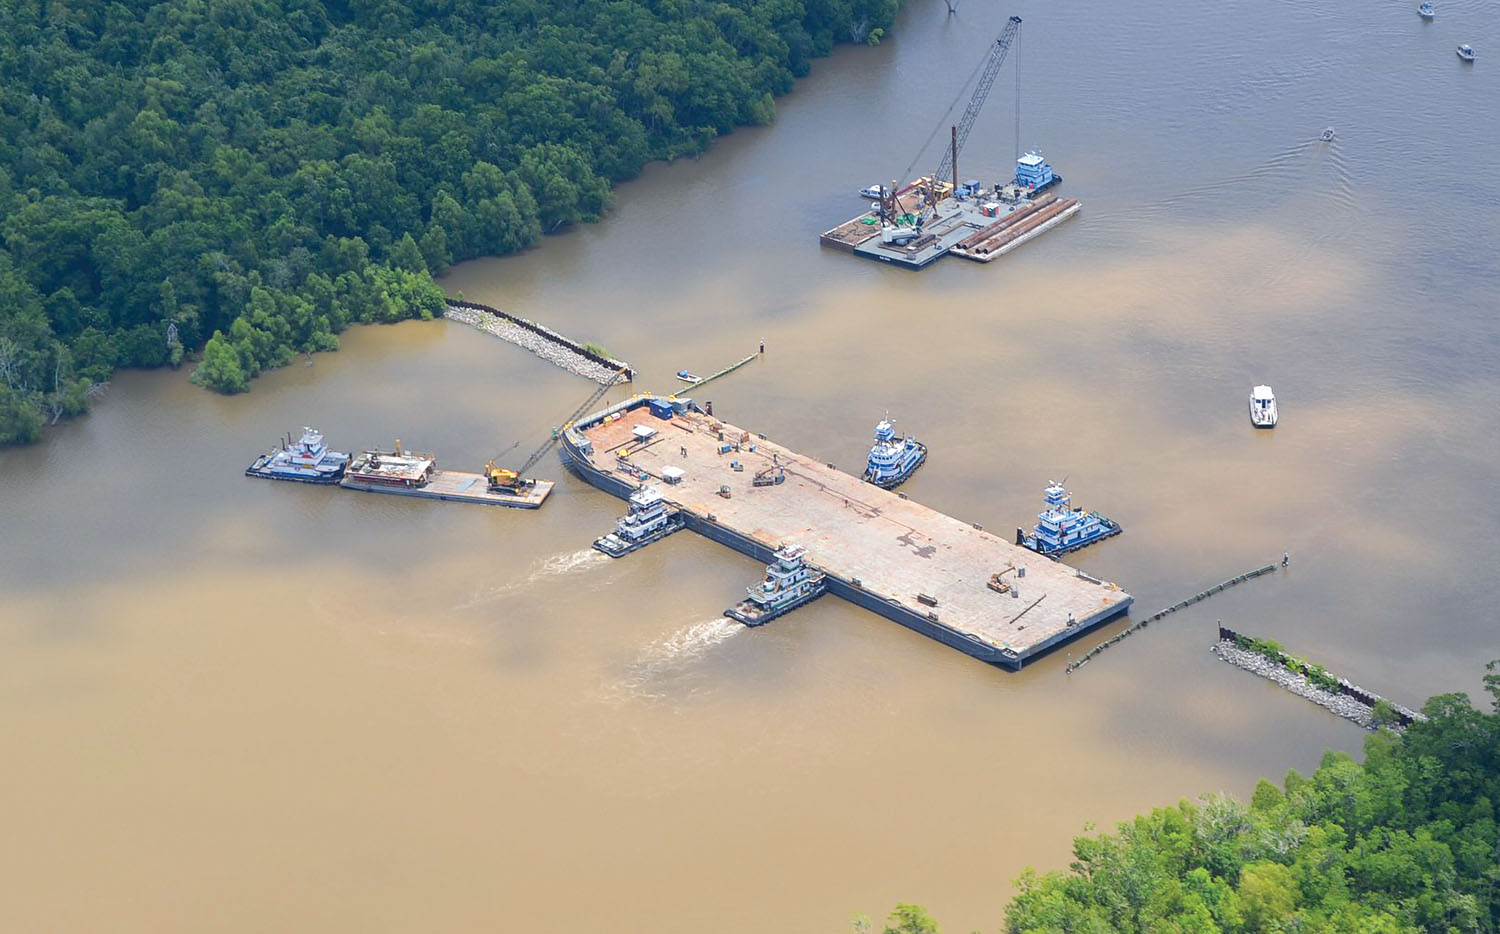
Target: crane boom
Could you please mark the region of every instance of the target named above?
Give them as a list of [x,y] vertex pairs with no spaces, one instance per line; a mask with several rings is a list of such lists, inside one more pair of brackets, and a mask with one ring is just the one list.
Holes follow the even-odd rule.
[[[989,56],[966,108],[956,127],[951,147],[947,148],[940,164],[932,179],[934,186],[954,172],[957,153],[961,150],[988,95],[1012,43],[1018,35],[1022,21],[1019,16],[1011,16],[1002,32],[990,49]],[[956,189],[958,180],[955,176],[953,180]]]
[[[602,385],[564,421],[564,427],[574,422],[599,400],[625,376],[627,369],[623,367],[607,382]],[[559,440],[560,431],[554,430],[551,436],[527,458],[525,462],[514,472],[517,476],[524,477]]]

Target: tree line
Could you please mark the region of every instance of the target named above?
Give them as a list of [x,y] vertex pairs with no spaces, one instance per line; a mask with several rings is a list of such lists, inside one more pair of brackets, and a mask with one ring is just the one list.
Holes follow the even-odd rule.
[[103,0],[11,0],[0,9],[0,443],[35,441],[44,422],[86,410],[91,389],[120,367],[174,366],[201,350],[194,380],[222,392],[242,392],[255,375],[300,353],[334,349],[345,326],[441,314],[444,299],[431,277],[459,260],[520,250],[564,225],[597,219],[610,205],[612,183],[636,175],[647,161],[696,153],[733,127],[772,120],[776,98],[838,41],[877,41],[893,19],[900,0]]
[[[1001,929],[1008,934],[1315,934],[1496,934],[1500,926],[1500,675],[1493,661],[1484,680],[1493,712],[1481,712],[1464,693],[1435,696],[1422,708],[1427,720],[1413,723],[1400,734],[1384,729],[1367,737],[1362,764],[1343,752],[1328,751],[1312,776],[1289,772],[1280,787],[1262,779],[1247,805],[1220,794],[1162,809],[1120,824],[1114,833],[1075,838],[1069,870],[1021,875]],[[918,905],[901,904],[883,929],[889,934],[937,934],[938,924]],[[869,921],[858,919],[855,928],[869,930]]]

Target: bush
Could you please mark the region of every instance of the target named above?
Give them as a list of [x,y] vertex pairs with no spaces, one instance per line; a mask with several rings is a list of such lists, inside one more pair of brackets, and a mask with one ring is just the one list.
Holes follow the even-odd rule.
[[1371,717],[1374,725],[1379,726],[1395,725],[1401,721],[1394,705],[1387,700],[1382,698],[1376,702],[1372,709]]
[[42,415],[34,401],[4,385],[0,385],[0,445],[21,444],[32,443],[40,437],[43,421]]

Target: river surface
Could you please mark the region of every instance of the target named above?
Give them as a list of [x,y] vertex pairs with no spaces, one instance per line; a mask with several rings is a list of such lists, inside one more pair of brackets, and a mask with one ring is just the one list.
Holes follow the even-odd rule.
[[[1258,778],[1314,769],[1324,748],[1359,750],[1359,729],[1211,656],[1215,621],[1272,638],[1407,704],[1450,689],[1478,693],[1483,660],[1500,655],[1493,569],[1500,550],[1500,270],[1497,3],[1450,0],[1424,25],[1408,3],[962,4],[958,16],[917,0],[881,47],[840,49],[782,102],[776,124],[735,133],[699,160],[650,166],[602,223],[549,238],[528,254],[462,265],[444,285],[606,346],[641,370],[638,388],[672,389],[675,370],[713,371],[766,343],[766,357],[701,393],[723,417],[856,472],[886,411],[934,451],[906,493],[992,530],[1031,524],[1050,477],[1127,529],[1069,561],[1134,593],[1136,618],[1290,551],[1291,567],[1171,617],[1065,676],[1066,649],[1014,674],[995,669],[832,598],[753,631],[718,616],[761,571],[754,561],[686,532],[615,563],[587,550],[624,506],[544,461],[559,487],[542,512],[526,513],[251,481],[240,470],[283,431],[314,423],[342,450],[401,439],[468,470],[520,440],[515,461],[588,396],[592,385],[502,342],[447,321],[352,330],[340,350],[261,377],[247,396],[215,397],[172,372],[121,374],[94,412],[31,448],[0,452],[0,926],[8,930],[595,930],[831,932],[904,899],[927,905],[949,930],[994,929],[1020,870],[1066,866],[1072,834],[1210,790],[1248,796]],[[859,211],[858,187],[900,175],[1011,11],[1024,16],[1022,147],[1041,146],[1085,209],[1063,226],[988,267],[951,258],[915,274],[818,248],[817,234]],[[962,174],[994,178],[1014,159],[1009,66],[960,160]],[[1245,399],[1257,381],[1276,388],[1283,422],[1271,433],[1249,427]],[[1456,61],[1460,40],[1481,51],[1474,67]]]

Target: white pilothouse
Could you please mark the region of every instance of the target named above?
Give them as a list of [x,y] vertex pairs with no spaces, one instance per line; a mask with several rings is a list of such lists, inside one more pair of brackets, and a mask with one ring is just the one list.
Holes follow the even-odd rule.
[[1274,394],[1270,386],[1258,385],[1253,388],[1249,402],[1249,413],[1252,424],[1259,428],[1270,428],[1275,427],[1278,421],[1278,409]]

